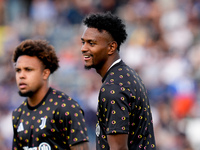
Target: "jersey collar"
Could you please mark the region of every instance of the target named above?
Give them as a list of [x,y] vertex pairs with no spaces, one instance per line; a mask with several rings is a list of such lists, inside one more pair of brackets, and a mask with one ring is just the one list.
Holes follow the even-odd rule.
[[108,72],[110,68],[121,61],[121,58],[120,58],[114,62],[113,63],[109,68],[107,71]]

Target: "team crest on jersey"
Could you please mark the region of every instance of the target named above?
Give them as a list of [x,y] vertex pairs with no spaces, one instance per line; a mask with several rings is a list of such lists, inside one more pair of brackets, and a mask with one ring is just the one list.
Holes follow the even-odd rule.
[[51,148],[49,144],[45,142],[41,143],[39,146],[39,150],[51,150]]
[[96,125],[96,136],[99,137],[100,133],[100,127],[98,122]]
[[47,118],[43,117],[41,119],[42,122],[40,126],[39,126],[41,130],[45,128],[46,124],[46,119]]

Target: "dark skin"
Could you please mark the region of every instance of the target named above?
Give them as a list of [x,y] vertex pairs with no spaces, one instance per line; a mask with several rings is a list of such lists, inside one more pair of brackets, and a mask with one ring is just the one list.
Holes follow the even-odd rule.
[[[81,49],[85,62],[85,66],[93,68],[95,68],[98,74],[103,78],[111,65],[117,60],[120,58],[117,48],[117,43],[108,32],[104,30],[101,33],[98,29],[94,28],[87,28],[84,32],[81,39],[83,44]],[[110,147],[110,150],[128,150],[128,134],[116,134],[114,135],[107,135],[108,143]]]
[[128,141],[128,134],[117,134],[113,135],[107,135],[107,139],[110,147],[110,150],[128,150],[128,143],[127,145]]
[[117,49],[116,51],[117,46],[117,42],[113,40],[113,38],[105,31],[103,31],[101,32],[94,28],[87,28],[83,34],[83,35],[81,39],[83,44],[81,50],[84,57],[87,56],[90,57],[86,59],[84,58],[85,62],[85,66],[89,66],[96,69],[97,73],[101,75],[102,78],[106,73],[108,69],[112,64],[115,61],[120,58]]
[[82,142],[84,143],[80,143],[76,145],[70,147],[72,148],[69,149],[74,150],[89,150],[89,147],[88,142]]

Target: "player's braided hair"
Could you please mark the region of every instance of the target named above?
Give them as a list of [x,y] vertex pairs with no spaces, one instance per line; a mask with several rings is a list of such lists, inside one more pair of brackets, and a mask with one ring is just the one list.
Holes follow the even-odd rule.
[[46,68],[50,69],[51,74],[52,73],[59,68],[59,64],[58,63],[59,61],[56,55],[55,50],[53,46],[48,44],[49,43],[45,40],[34,40],[28,39],[26,40],[21,42],[19,46],[17,46],[14,52],[13,57],[13,61],[15,64],[18,58],[19,57],[23,55],[34,56],[41,60],[45,67]]

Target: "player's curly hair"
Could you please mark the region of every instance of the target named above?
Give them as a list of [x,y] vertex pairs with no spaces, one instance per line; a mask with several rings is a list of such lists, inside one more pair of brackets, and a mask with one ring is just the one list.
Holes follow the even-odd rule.
[[51,74],[56,70],[59,68],[59,61],[54,48],[51,44],[50,46],[46,40],[34,40],[29,39],[22,41],[16,48],[13,54],[13,59],[12,59],[15,64],[18,58],[19,57],[23,55],[34,56],[41,60],[45,67],[46,68],[50,69]]
[[127,39],[127,34],[125,29],[125,25],[119,17],[114,15],[109,12],[105,12],[107,13],[93,13],[87,16],[83,21],[84,25],[85,25],[90,28],[95,28],[102,32],[102,30],[106,30],[113,38],[117,43],[118,45],[117,49],[119,52],[120,48],[120,46],[124,41],[125,43],[126,37]]

